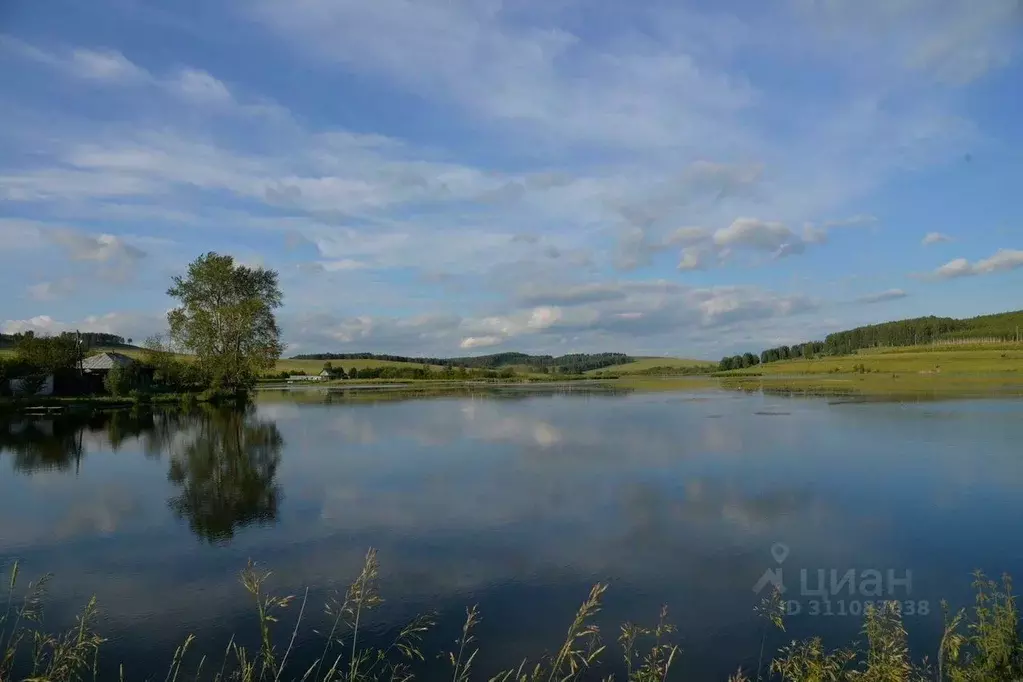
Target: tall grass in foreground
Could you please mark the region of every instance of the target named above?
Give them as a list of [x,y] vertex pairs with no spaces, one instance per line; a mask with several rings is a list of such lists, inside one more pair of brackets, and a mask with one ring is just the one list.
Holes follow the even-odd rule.
[[[290,659],[308,604],[308,589],[300,598],[272,595],[265,586],[270,575],[250,563],[241,574],[241,582],[253,600],[259,623],[259,647],[251,651],[230,639],[219,662],[202,659],[185,667],[186,656],[195,638],[189,634],[175,652],[167,670],[150,679],[226,682],[351,682],[374,681],[403,682],[416,679],[416,665],[424,662],[423,637],[435,623],[432,616],[419,616],[408,623],[385,645],[366,645],[361,635],[368,614],[382,603],[378,590],[378,565],[375,550],[368,551],[360,574],[343,593],[332,593],[323,607],[329,621],[319,656],[308,667],[298,668]],[[762,646],[757,670],[739,670],[727,679],[731,682],[776,679],[794,682],[854,681],[859,682],[1005,682],[1023,680],[1023,644],[1019,636],[1019,615],[1008,576],[999,583],[975,573],[975,606],[952,613],[943,601],[944,631],[933,660],[913,661],[907,645],[907,633],[896,601],[866,612],[862,632],[864,643],[829,651],[819,637],[788,643],[765,665]],[[99,678],[98,657],[103,640],[94,630],[97,608],[91,599],[69,631],[52,636],[43,629],[42,608],[49,576],[32,583],[18,597],[19,566],[14,563],[7,582],[6,606],[0,621],[0,682],[17,679],[35,682],[58,682]],[[608,585],[596,584],[579,608],[559,648],[489,678],[490,682],[568,682],[585,679],[614,680],[604,667],[610,655],[595,621]],[[629,623],[622,625],[616,641],[624,678],[631,682],[655,682],[687,676],[679,664],[681,649],[671,638],[676,632],[664,607],[656,625],[648,628]],[[481,618],[477,606],[467,608],[465,621],[451,651],[443,655],[450,666],[450,682],[467,682],[477,678],[473,669],[479,650],[473,633]],[[777,592],[760,604],[756,610],[769,628],[784,632],[783,605]],[[298,605],[294,627],[278,633],[279,613]]]

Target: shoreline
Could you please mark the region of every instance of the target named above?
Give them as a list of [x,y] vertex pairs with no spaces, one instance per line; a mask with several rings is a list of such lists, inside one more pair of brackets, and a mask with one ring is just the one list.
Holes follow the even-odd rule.
[[78,396],[40,396],[25,398],[0,397],[0,414],[9,413],[24,413],[36,411],[61,412],[70,409],[120,409],[140,406],[190,404],[229,404],[238,402],[238,398],[233,396],[211,395],[201,392],[185,393],[147,394],[136,396],[108,396],[100,395]]
[[[884,374],[790,374],[766,375],[730,374],[675,376],[632,375],[611,379],[584,378],[552,381],[477,381],[419,380],[368,382],[325,382],[317,384],[257,384],[247,398],[293,395],[320,396],[346,401],[421,398],[493,393],[589,391],[615,393],[723,390],[787,397],[848,398],[878,402],[929,399],[992,399],[1023,398],[1023,376],[1013,373],[959,375],[906,373]],[[233,404],[238,398],[196,392],[131,396],[41,396],[33,398],[0,398],[0,414],[55,413],[80,409],[110,409],[187,404]]]

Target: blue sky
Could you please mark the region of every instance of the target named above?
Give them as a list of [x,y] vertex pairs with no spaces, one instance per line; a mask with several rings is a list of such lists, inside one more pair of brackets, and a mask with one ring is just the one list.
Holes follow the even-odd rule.
[[286,303],[279,316],[290,352],[366,351],[447,356],[503,350],[558,353],[602,350],[709,357],[814,338],[851,325],[926,314],[965,316],[1019,308],[1023,284],[1023,63],[1023,10],[1017,0],[781,0],[774,2],[555,0],[210,0],[167,3],[153,0],[7,1],[0,11],[0,106],[5,113],[0,138],[0,323],[1,331],[89,329],[139,338],[165,330],[169,278],[209,249],[279,270]]

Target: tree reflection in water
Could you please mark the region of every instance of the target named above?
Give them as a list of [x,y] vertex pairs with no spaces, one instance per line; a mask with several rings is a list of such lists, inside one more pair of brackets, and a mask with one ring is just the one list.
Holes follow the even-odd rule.
[[254,523],[260,524],[273,523],[276,519],[281,494],[275,479],[284,440],[273,422],[253,420],[252,412],[233,409],[205,410],[194,432],[181,448],[172,450],[168,479],[182,488],[180,494],[170,500],[170,507],[179,517],[187,519],[193,533],[211,542],[223,542],[233,537],[236,529]]
[[230,541],[237,529],[252,524],[275,523],[282,493],[275,481],[284,441],[274,422],[255,419],[254,409],[204,408],[192,410],[134,410],[78,412],[49,416],[20,417],[0,424],[0,454],[11,454],[13,471],[27,476],[45,472],[79,472],[90,448],[117,452],[134,442],[148,459],[169,455],[168,479],[179,490],[167,503],[176,516],[187,521],[193,533],[211,543]]

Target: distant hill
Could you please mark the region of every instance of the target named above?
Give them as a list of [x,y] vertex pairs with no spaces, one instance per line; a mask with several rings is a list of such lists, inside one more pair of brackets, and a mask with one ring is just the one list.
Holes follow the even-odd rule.
[[[634,357],[630,362],[615,366],[611,371],[616,374],[664,375],[704,373],[713,367],[717,367],[717,363],[705,360],[669,357],[647,356],[645,357]],[[599,369],[586,372],[590,374],[596,374],[603,371]]]
[[464,367],[468,369],[498,369],[508,367],[526,368],[532,371],[573,374],[632,362],[633,358],[621,353],[573,354],[559,356],[541,355],[532,355],[521,353],[508,352],[480,356],[445,358],[417,357],[367,353],[324,353],[299,355],[293,356],[292,360],[320,360],[324,361],[363,360],[373,360],[445,367]]
[[808,341],[790,346],[781,346],[764,350],[758,356],[751,353],[724,358],[720,365],[722,369],[734,369],[781,360],[805,357],[847,355],[862,349],[943,344],[978,344],[1023,341],[1023,310],[961,319],[931,316],[906,319],[863,326],[830,334],[822,341]]

